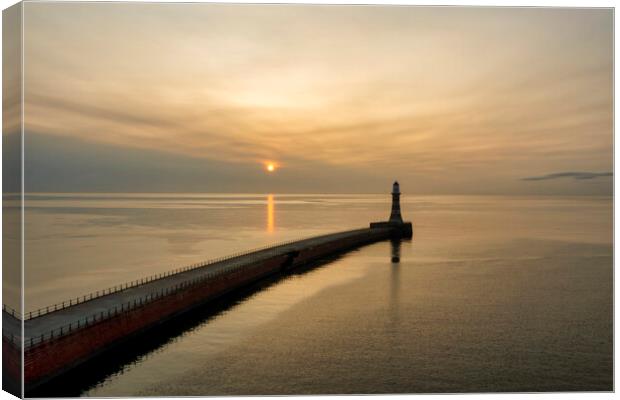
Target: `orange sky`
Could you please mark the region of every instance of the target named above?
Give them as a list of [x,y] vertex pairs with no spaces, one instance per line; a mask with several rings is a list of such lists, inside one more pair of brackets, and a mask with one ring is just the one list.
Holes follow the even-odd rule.
[[[294,180],[304,179],[308,191],[367,191],[383,190],[382,183],[396,177],[420,193],[611,193],[611,178],[576,179],[572,176],[525,182],[522,178],[565,172],[607,172],[612,171],[612,10],[592,9],[429,8],[425,7],[91,3],[25,3],[25,44],[26,132],[133,151],[160,152],[197,163],[222,164],[211,173],[212,187],[188,182],[179,191],[236,191],[226,168],[264,172],[264,161],[276,161],[280,167],[267,183],[253,178],[242,190],[271,191],[268,184],[285,192]],[[327,182],[330,175],[346,177],[352,175],[351,182]]]

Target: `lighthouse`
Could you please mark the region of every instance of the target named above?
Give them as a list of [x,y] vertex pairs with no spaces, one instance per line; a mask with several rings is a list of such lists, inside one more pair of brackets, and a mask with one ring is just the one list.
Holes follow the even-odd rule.
[[402,224],[403,222],[400,209],[400,190],[398,181],[393,182],[392,197],[392,204],[390,217],[388,222],[393,223]]
[[371,229],[388,229],[391,231],[390,236],[393,238],[411,238],[413,233],[413,228],[412,223],[403,221],[400,205],[400,195],[401,195],[399,183],[394,181],[391,194],[392,198],[391,213],[388,221],[377,222],[373,222],[369,225]]

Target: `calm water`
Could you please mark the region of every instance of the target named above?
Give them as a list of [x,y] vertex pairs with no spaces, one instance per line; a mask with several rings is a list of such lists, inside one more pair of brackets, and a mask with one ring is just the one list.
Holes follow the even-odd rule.
[[[364,247],[317,268],[285,277],[203,316],[130,358],[106,369],[102,375],[75,383],[77,389],[71,393],[89,396],[356,393],[418,392],[612,390],[612,202],[611,198],[403,196],[403,215],[414,222],[414,240],[398,244],[384,242]],[[183,265],[274,242],[366,225],[389,216],[389,195],[78,195],[29,195],[26,220],[26,311],[74,296]],[[393,252],[400,251],[400,263],[391,262]]]

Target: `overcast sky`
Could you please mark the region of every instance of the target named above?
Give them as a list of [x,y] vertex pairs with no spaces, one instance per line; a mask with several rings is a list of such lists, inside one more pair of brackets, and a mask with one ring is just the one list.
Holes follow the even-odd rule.
[[[399,179],[404,191],[413,193],[580,194],[611,194],[612,182],[612,10],[597,9],[492,8],[178,4],[144,3],[25,3],[25,105],[27,188],[32,191],[369,192],[386,192],[394,178]],[[280,167],[272,174],[264,170],[265,161],[275,161]]]

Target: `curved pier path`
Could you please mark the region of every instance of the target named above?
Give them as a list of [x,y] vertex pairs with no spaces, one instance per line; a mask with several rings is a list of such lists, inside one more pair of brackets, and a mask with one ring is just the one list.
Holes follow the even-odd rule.
[[[24,354],[24,380],[26,392],[93,357],[125,339],[157,325],[162,322],[231,291],[253,283],[271,274],[290,269],[365,245],[396,236],[411,237],[411,223],[375,223],[369,228],[346,231],[280,244],[200,264],[120,285],[45,308],[29,312],[25,315],[23,344]],[[7,374],[18,382],[21,374],[21,320],[12,310],[4,308],[3,313],[3,357],[14,362],[4,364],[8,367]]]

